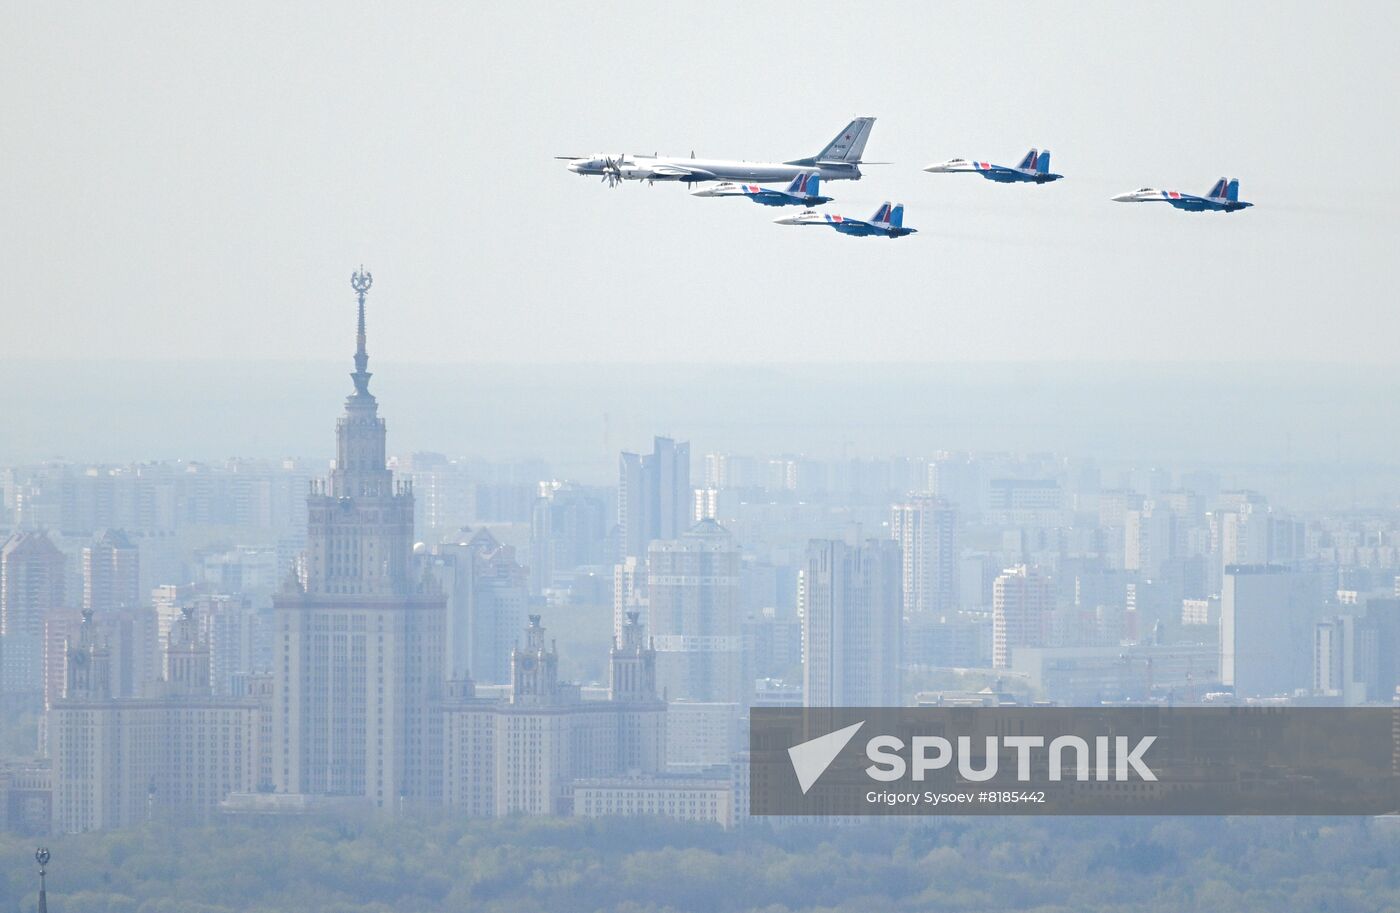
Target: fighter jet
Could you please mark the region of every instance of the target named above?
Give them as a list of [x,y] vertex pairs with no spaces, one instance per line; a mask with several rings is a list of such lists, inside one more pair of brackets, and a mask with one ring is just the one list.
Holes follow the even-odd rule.
[[1194,212],[1209,211],[1231,212],[1250,207],[1252,203],[1239,200],[1239,180],[1221,177],[1206,196],[1198,196],[1176,191],[1167,191],[1150,188],[1144,188],[1134,192],[1121,194],[1111,199],[1120,202],[1166,202],[1177,209]]
[[992,181],[1004,183],[1023,182],[1041,184],[1061,179],[1064,175],[1049,173],[1050,155],[1049,150],[1041,151],[1032,148],[1015,168],[981,161],[970,161],[963,159],[953,159],[946,162],[929,165],[924,170],[931,173],[974,173]]
[[692,184],[713,181],[773,182],[793,180],[803,173],[814,173],[824,180],[860,180],[861,157],[873,126],[874,117],[857,117],[816,155],[783,163],[773,163],[703,159],[678,157],[622,154],[615,156],[600,153],[589,156],[555,156],[568,162],[568,171],[587,176],[599,176],[611,187],[626,181],[678,181]]
[[817,225],[828,226],[843,234],[858,236],[884,236],[892,239],[915,233],[916,229],[903,227],[904,205],[885,202],[869,220],[859,220],[807,210],[797,215],[775,219],[776,224],[793,225]]
[[754,184],[721,183],[713,187],[693,191],[692,195],[698,197],[728,197],[735,196],[746,197],[757,203],[768,206],[781,206],[798,205],[810,207],[830,202],[833,198],[820,195],[820,174],[813,172],[803,172],[793,179],[786,189],[767,188]]

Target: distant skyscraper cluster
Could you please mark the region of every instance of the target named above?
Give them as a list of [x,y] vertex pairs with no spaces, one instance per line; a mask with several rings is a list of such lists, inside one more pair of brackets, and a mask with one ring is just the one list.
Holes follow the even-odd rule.
[[0,759],[0,829],[34,834],[342,808],[389,816],[444,806],[465,815],[663,815],[737,827],[746,812],[746,720],[753,707],[1125,703],[1228,705],[1259,702],[1347,706],[1390,702],[1400,684],[1400,513],[1388,507],[1293,511],[1207,467],[1109,465],[1053,453],[946,452],[876,458],[806,454],[706,452],[692,464],[690,443],[662,436],[589,477],[571,479],[537,458],[494,461],[420,451],[394,456],[369,380],[365,303],[372,279],[360,272],[352,389],[336,424],[329,472],[306,460],[106,466],[56,462],[0,468],[0,710],[40,719],[33,752]]

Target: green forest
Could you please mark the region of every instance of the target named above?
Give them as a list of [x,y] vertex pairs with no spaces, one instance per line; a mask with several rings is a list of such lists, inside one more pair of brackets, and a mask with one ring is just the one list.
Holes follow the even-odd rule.
[[[1372,913],[1400,910],[1400,819],[1173,818],[940,819],[773,827],[763,822],[736,832],[653,820],[515,819],[502,821],[317,819],[233,821],[202,828],[161,828],[51,839],[49,910],[53,913],[411,913],[418,911],[556,911],[566,913],[669,911],[702,913],[816,911],[916,911],[1084,913],[1091,911],[1179,911]],[[38,903],[33,841],[6,837],[0,843],[0,910],[31,912]]]

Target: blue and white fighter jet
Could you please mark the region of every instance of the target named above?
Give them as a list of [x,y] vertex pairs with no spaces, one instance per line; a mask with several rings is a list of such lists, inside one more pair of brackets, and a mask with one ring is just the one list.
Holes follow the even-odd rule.
[[1007,183],[1020,182],[1042,184],[1061,179],[1063,175],[1049,172],[1050,154],[1048,150],[1042,151],[1032,148],[1015,167],[999,165],[983,161],[970,161],[963,159],[955,159],[927,166],[924,171],[932,173],[974,173],[994,182]]
[[892,239],[915,233],[916,229],[903,227],[904,205],[885,202],[869,220],[860,220],[808,210],[797,215],[775,219],[776,224],[793,225],[815,225],[831,227],[839,233],[857,236],[884,236]]
[[1115,202],[1165,202],[1178,209],[1192,212],[1213,211],[1231,212],[1251,207],[1252,203],[1239,200],[1239,180],[1221,177],[1204,197],[1176,191],[1170,191],[1146,188],[1112,197]]
[[786,189],[767,188],[756,184],[739,184],[728,182],[691,192],[694,197],[728,197],[733,196],[746,197],[759,204],[770,206],[782,206],[797,205],[809,207],[830,202],[832,197],[820,195],[820,174],[816,172],[805,172],[796,176]]

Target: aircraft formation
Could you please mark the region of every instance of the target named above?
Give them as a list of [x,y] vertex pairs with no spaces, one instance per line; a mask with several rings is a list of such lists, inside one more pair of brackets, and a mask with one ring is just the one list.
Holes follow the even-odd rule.
[[[784,162],[757,162],[689,157],[629,154],[555,157],[568,162],[568,171],[585,176],[596,176],[612,188],[629,181],[653,183],[659,181],[714,185],[690,191],[695,197],[740,197],[765,206],[803,206],[803,213],[774,219],[776,224],[826,227],[848,236],[902,238],[918,230],[903,226],[904,204],[885,201],[872,217],[864,220],[815,210],[834,199],[821,193],[823,181],[861,180],[861,165],[890,164],[864,161],[862,157],[876,118],[856,117],[816,155]],[[939,174],[976,174],[992,182],[1047,184],[1065,177],[1050,171],[1050,151],[1031,148],[1015,167],[958,158],[924,167],[925,172]],[[1177,209],[1191,212],[1214,211],[1231,213],[1254,205],[1239,199],[1239,179],[1221,177],[1205,195],[1146,188],[1112,197],[1116,202],[1164,202]],[[763,184],[787,182],[783,188]]]

